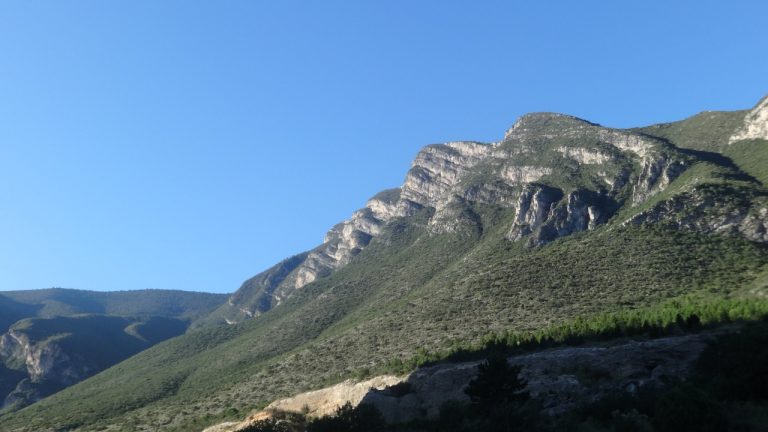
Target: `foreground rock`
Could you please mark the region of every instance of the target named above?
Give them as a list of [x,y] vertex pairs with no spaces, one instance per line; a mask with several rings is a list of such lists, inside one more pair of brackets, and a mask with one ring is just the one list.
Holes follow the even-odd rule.
[[[533,397],[540,398],[547,413],[553,415],[565,413],[583,403],[590,402],[617,392],[633,393],[644,387],[657,388],[686,377],[692,370],[696,361],[715,333],[702,333],[643,341],[629,341],[614,345],[561,348],[510,357],[510,363],[522,366],[521,376],[527,381],[526,389]],[[382,376],[358,383],[347,381],[328,388],[300,394],[294,397],[273,402],[263,411],[256,413],[241,423],[227,423],[208,428],[204,432],[235,432],[246,428],[258,420],[270,417],[274,412],[284,411],[307,414],[310,418],[332,414],[339,407],[347,403],[354,405],[367,402],[380,410],[388,423],[402,423],[425,417],[433,418],[437,416],[442,405],[449,401],[470,402],[463,390],[477,373],[477,368],[481,361],[459,363],[448,363],[420,369],[406,377]]]

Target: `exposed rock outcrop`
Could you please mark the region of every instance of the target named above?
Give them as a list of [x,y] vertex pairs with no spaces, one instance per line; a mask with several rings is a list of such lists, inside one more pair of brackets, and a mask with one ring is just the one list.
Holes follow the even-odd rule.
[[[508,358],[511,363],[522,366],[521,377],[527,381],[526,389],[531,395],[542,399],[544,409],[550,414],[561,414],[574,408],[580,403],[594,401],[613,392],[634,392],[645,386],[660,387],[677,379],[685,378],[713,335],[703,334],[674,337],[645,341],[632,341],[618,346],[565,348],[545,351]],[[378,391],[374,390],[361,401],[376,406],[390,423],[407,422],[425,415],[433,418],[437,416],[442,405],[449,400],[464,402],[470,401],[464,391],[469,382],[477,373],[478,361],[434,366],[415,371],[407,379],[407,392]]]
[[[525,390],[532,396],[541,400],[547,414],[556,415],[565,413],[585,402],[595,401],[605,396],[622,392],[633,393],[644,387],[659,388],[680,379],[685,379],[706,346],[719,332],[713,332],[640,341],[628,341],[619,345],[559,348],[510,357],[510,363],[522,366],[521,377],[527,382]],[[406,423],[416,419],[437,417],[441,408],[447,401],[470,402],[464,390],[477,373],[480,361],[459,363],[449,363],[418,369],[406,377],[382,376],[358,383],[347,381],[327,388],[309,392],[273,402],[265,410],[253,414],[240,423],[229,422],[209,428],[204,432],[234,432],[245,429],[256,421],[270,416],[275,410],[307,414],[310,418],[333,414],[336,408],[347,403],[355,406],[363,402],[375,406],[389,423]]]
[[[488,206],[514,214],[508,221],[506,239],[523,242],[527,247],[537,247],[573,233],[595,229],[610,220],[620,208],[639,206],[663,191],[685,171],[699,160],[695,155],[681,151],[663,139],[632,131],[607,128],[567,115],[548,113],[536,113],[522,116],[499,142],[487,144],[469,141],[453,142],[426,146],[416,156],[402,186],[382,193],[370,199],[363,208],[329,230],[320,246],[283,262],[246,282],[229,301],[228,322],[234,322],[257,315],[278,305],[296,291],[346,265],[380,235],[392,220],[411,217],[425,209],[429,217],[426,226],[430,234],[480,235],[487,230],[476,206]],[[740,214],[737,231],[747,238],[762,241],[764,225],[758,210]],[[746,128],[752,136],[762,130],[758,127],[768,109],[768,102],[764,99],[747,117]],[[677,204],[668,202],[666,208],[660,207],[633,217],[631,223],[657,220],[662,215],[681,210]],[[733,226],[733,215],[717,223],[713,222],[707,232],[723,232],[722,226]]]
[[723,193],[705,188],[698,188],[691,191],[679,194],[658,203],[649,209],[638,214],[626,220],[623,224],[659,224],[668,226],[678,229],[703,233],[739,235],[751,241],[764,243],[768,242],[768,197],[745,197],[738,191],[727,194],[728,200],[723,199]]
[[388,387],[393,386],[403,381],[402,377],[384,375],[360,382],[354,382],[350,380],[322,389],[299,394],[293,397],[275,401],[269,404],[264,410],[253,413],[241,422],[228,422],[215,425],[204,430],[204,432],[235,432],[244,430],[258,421],[272,417],[274,412],[288,412],[301,413],[313,418],[332,415],[336,412],[336,409],[347,403],[357,406],[372,390],[382,390]]
[[18,382],[16,389],[7,395],[0,406],[2,408],[21,403],[25,405],[38,400],[47,395],[36,383],[46,383],[46,387],[57,387],[62,388],[80,381],[94,372],[84,363],[71,358],[54,340],[39,344],[31,343],[27,335],[23,333],[12,330],[0,336],[0,362],[10,365],[26,373],[27,378]]
[[355,406],[359,404],[367,394],[373,390],[382,390],[388,387],[393,386],[401,382],[404,378],[388,375],[383,375],[361,382],[355,382],[348,380],[330,387],[297,395],[293,397],[280,400],[271,403],[265,410],[271,410],[303,412],[311,417],[318,417],[331,415],[342,405],[349,403]]
[[744,122],[740,128],[730,137],[729,142],[731,143],[742,140],[761,139],[768,140],[768,96],[765,96],[745,117]]

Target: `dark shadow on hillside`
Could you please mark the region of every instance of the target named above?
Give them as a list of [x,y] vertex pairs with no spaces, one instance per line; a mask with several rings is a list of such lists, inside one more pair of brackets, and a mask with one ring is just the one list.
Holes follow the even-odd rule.
[[711,163],[727,169],[733,172],[722,175],[722,177],[730,180],[751,182],[761,185],[763,184],[758,179],[745,172],[730,158],[720,153],[715,152],[678,147],[667,139],[652,135],[643,133],[639,133],[639,135],[656,140],[661,141],[683,154],[690,156],[702,161]]

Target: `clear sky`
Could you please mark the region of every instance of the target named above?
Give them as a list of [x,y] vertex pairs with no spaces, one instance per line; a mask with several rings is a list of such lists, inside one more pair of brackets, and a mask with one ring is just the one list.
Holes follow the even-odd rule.
[[425,144],[462,139],[496,141],[521,113],[551,110],[573,114],[608,126],[627,127],[681,119],[702,110],[748,108],[768,91],[768,2],[762,1],[283,1],[8,1],[0,3],[0,290],[63,287],[100,290],[159,288],[232,292],[246,279],[281,259],[319,244],[327,228],[348,216],[379,190],[400,185],[416,151]]

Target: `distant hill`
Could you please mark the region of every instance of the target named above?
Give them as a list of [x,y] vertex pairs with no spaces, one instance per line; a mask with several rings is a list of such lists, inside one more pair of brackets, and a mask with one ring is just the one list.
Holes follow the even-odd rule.
[[36,316],[37,308],[33,305],[18,302],[10,298],[5,296],[0,293],[0,331],[3,332],[7,330],[12,324],[21,319],[27,317]]
[[73,384],[164,340],[184,333],[193,321],[207,315],[226,299],[225,295],[165,290],[151,290],[104,292],[53,288],[38,290],[0,292],[0,404],[0,412],[17,409]]
[[5,297],[34,310],[34,315],[26,316],[47,317],[65,316],[77,314],[102,314],[122,316],[154,316],[171,317],[191,321],[198,319],[208,314],[211,310],[224,302],[227,296],[223,294],[169,290],[151,289],[124,291],[93,291],[58,288],[12,291],[0,291],[0,297]]

